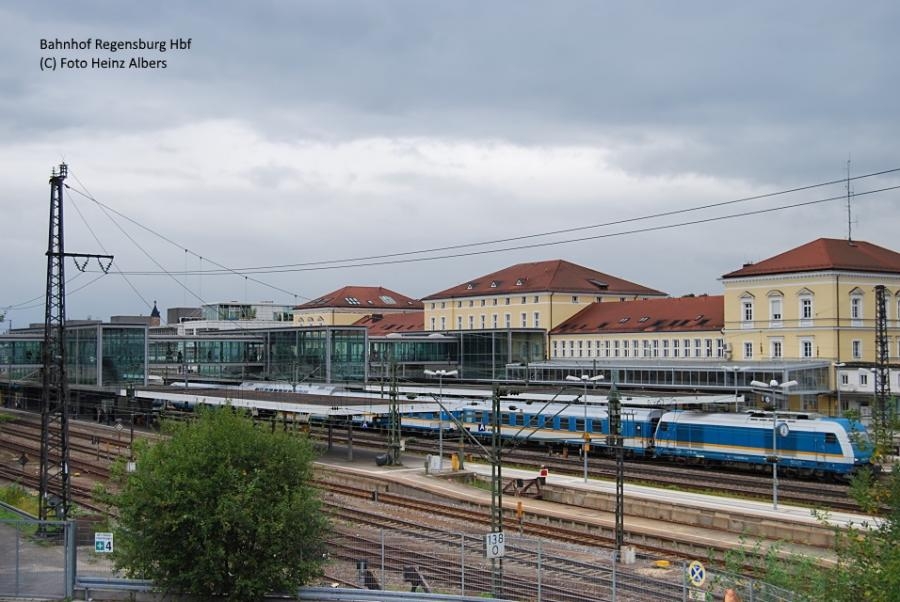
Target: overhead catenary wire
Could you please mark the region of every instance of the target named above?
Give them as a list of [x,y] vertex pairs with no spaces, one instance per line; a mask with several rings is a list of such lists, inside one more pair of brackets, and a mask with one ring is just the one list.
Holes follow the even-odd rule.
[[[151,307],[149,303],[127,276],[124,274],[119,266],[121,262],[115,262],[113,265],[114,273],[121,275],[128,285],[149,310]],[[72,198],[72,204],[85,226],[105,254],[110,254],[82,213],[77,203]],[[79,185],[87,191],[87,188],[73,172],[72,175]]]
[[[212,260],[208,257],[202,256],[192,251],[184,245],[180,244],[99,201],[91,195],[66,185],[69,190],[81,195],[95,203],[153,235],[178,248],[189,254],[213,264],[219,267],[221,272],[241,276],[245,276],[245,274]],[[295,292],[284,289],[258,279],[250,278],[253,282],[274,290],[290,295],[294,298],[310,300],[310,298]],[[190,274],[202,273],[206,273],[197,271]],[[129,275],[137,274],[134,272],[128,272]],[[170,274],[166,270],[160,273]],[[185,274],[188,272],[179,272],[179,274]],[[192,292],[195,297],[197,295]]]
[[[726,215],[629,230],[561,240],[549,241],[492,249],[456,253],[427,257],[418,257],[336,265],[245,270],[251,274],[266,274],[319,271],[413,263],[483,255],[520,250],[563,245],[601,239],[618,237],[677,228],[769,213],[830,202],[844,199],[844,195],[830,197]],[[857,193],[857,197],[900,189],[900,185]],[[157,276],[159,272],[144,271],[140,272],[129,272],[129,275],[140,276]],[[220,271],[204,271],[203,275],[229,275]],[[200,272],[192,272],[188,274],[194,275]]]
[[[231,268],[206,258],[207,262],[217,265],[220,269],[177,272],[180,276],[197,275],[235,275],[297,298],[309,298],[251,277],[248,274],[267,274],[291,272],[316,271],[345,268],[368,267],[438,260],[576,243],[585,241],[644,233],[755,215],[844,199],[844,195],[721,216],[603,234],[490,249],[425,257],[407,257],[449,250],[471,248],[550,236],[653,219],[720,207],[799,192],[836,184],[844,184],[851,180],[859,180],[899,172],[900,168],[892,168],[853,177],[807,185],[764,194],[630,218],[603,223],[478,242],[461,244],[365,257],[245,268]],[[87,192],[83,192],[65,184],[69,190],[82,196],[174,246],[203,260],[202,256],[101,202]],[[161,271],[118,271],[121,276],[154,276],[164,274],[172,277],[171,272],[160,266]],[[893,186],[854,194],[860,196],[895,190],[900,186]],[[6,307],[18,309],[40,298]],[[377,259],[387,259],[387,261],[372,261]],[[200,297],[191,291],[192,296]]]
[[[251,266],[232,269],[241,273],[257,273],[253,270],[268,270],[282,268],[314,266],[368,261],[423,254],[504,243],[582,231],[671,216],[780,196],[848,182],[848,177],[834,180],[724,201],[617,220],[596,224],[571,227],[555,230],[470,243],[463,243],[417,250],[349,258],[262,266]],[[900,172],[900,167],[854,176],[851,180],[857,180]],[[223,270],[209,270],[203,273],[214,274]],[[231,272],[232,267],[226,271]]]

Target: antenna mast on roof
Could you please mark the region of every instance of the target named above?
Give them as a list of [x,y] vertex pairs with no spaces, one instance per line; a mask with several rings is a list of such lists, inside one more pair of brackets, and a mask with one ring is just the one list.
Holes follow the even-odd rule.
[[850,156],[848,153],[847,168],[847,177],[846,181],[847,197],[848,232],[848,243],[852,243],[852,227],[851,204],[852,193],[850,183],[850,165],[851,161]]

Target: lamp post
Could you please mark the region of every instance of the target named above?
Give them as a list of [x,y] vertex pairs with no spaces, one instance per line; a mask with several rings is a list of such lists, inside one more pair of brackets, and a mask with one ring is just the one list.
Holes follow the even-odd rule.
[[603,375],[596,375],[592,377],[584,374],[579,377],[572,375],[567,375],[565,380],[583,383],[584,391],[583,401],[584,407],[584,417],[583,452],[583,465],[584,483],[588,482],[588,447],[589,436],[587,428],[587,386],[589,382],[594,382],[605,379]]
[[443,404],[442,387],[442,381],[444,377],[455,376],[458,374],[458,370],[447,370],[441,369],[436,371],[429,370],[425,370],[424,373],[429,376],[437,376],[439,379],[439,399],[442,401],[438,408],[439,420],[439,470],[443,470],[443,439],[442,416],[443,412],[441,404]]
[[833,362],[832,364],[835,369],[835,385],[837,396],[837,406],[836,410],[835,415],[840,415],[840,412],[842,412],[841,395],[840,381],[839,374],[839,369],[847,365],[843,362]]
[[727,371],[733,372],[734,384],[735,411],[737,412],[738,408],[738,373],[744,369],[740,366],[735,365],[731,366],[723,366],[722,368]]
[[786,436],[789,432],[786,422],[780,429],[777,424],[777,414],[776,391],[779,387],[783,394],[788,388],[797,385],[797,381],[793,380],[781,383],[774,379],[767,384],[760,381],[751,381],[751,385],[755,387],[768,388],[771,390],[772,398],[772,414],[773,418],[772,435],[772,455],[771,459],[773,470],[773,509],[777,511],[778,505],[777,491],[778,487],[777,464],[777,435]]

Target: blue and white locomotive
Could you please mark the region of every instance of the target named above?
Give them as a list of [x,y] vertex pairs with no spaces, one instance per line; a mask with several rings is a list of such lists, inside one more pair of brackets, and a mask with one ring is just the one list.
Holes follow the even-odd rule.
[[864,426],[859,422],[841,418],[831,418],[805,413],[748,411],[744,413],[709,413],[691,410],[679,410],[666,413],[659,419],[654,442],[656,457],[690,460],[699,462],[744,465],[767,465],[774,455],[778,465],[808,476],[816,474],[849,474],[870,463],[872,447]]

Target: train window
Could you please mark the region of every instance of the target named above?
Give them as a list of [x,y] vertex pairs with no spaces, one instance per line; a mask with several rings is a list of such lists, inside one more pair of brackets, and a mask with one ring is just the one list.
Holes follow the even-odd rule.
[[662,422],[661,424],[660,422],[658,429],[660,432],[664,432],[668,431],[669,423]]
[[833,433],[826,433],[825,436],[825,440],[826,444],[833,444],[837,443],[837,438],[835,434]]

